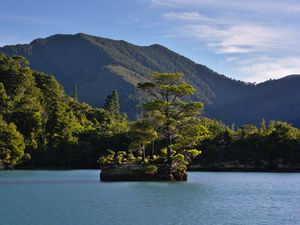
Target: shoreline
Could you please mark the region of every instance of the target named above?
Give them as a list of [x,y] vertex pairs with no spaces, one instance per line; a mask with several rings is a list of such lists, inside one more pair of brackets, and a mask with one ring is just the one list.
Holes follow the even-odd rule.
[[[300,173],[300,168],[294,169],[296,168],[286,169],[272,169],[252,168],[196,168],[198,169],[193,168],[189,168],[186,172],[247,172],[268,173]],[[15,170],[15,171],[19,170],[38,171],[49,171],[78,170],[102,170],[99,168],[78,168],[58,167],[40,167],[36,168],[32,167],[27,167],[25,168],[0,168],[0,171],[11,170]]]
[[189,169],[186,171],[191,172],[245,172],[262,173],[300,173],[300,169],[258,169],[248,168],[242,169],[232,168],[222,169],[218,168],[208,169],[204,168],[202,169]]

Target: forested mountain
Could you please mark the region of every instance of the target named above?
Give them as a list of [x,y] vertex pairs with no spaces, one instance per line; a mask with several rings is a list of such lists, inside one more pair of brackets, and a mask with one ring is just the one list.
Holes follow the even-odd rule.
[[8,46],[1,47],[0,51],[10,56],[15,55],[22,55],[29,60],[32,68],[53,75],[64,87],[67,93],[71,93],[72,87],[76,82],[78,89],[78,100],[97,106],[103,106],[106,96],[111,93],[113,89],[118,89],[120,96],[121,110],[127,112],[133,118],[137,110],[136,105],[143,96],[134,88],[137,83],[148,79],[152,71],[167,72],[184,72],[186,81],[196,88],[197,92],[193,100],[205,102],[205,115],[221,120],[229,124],[259,123],[262,118],[288,121],[299,127],[300,123],[300,115],[296,108],[300,108],[300,76],[294,75],[282,79],[269,81],[256,85],[234,80],[217,73],[203,65],[197,64],[187,58],[176,53],[160,45],[138,46],[123,41],[119,41],[82,34],[74,35],[56,35],[43,39],[37,39],[29,44]]

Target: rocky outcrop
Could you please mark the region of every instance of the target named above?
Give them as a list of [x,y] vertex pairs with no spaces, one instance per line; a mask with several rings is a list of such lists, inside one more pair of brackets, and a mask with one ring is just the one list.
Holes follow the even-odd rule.
[[0,159],[0,170],[14,169],[12,168],[15,168],[11,165],[6,163],[3,163]]
[[116,163],[104,166],[101,166],[100,179],[102,181],[187,181],[187,172],[179,170],[176,164],[159,164],[127,163],[123,163],[121,164]]

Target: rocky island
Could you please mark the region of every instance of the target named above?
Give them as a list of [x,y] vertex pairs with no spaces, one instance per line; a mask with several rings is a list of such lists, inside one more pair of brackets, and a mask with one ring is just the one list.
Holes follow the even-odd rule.
[[[100,179],[103,181],[187,181],[187,166],[195,156],[196,157],[202,152],[194,148],[199,142],[205,138],[208,132],[206,128],[202,125],[199,118],[203,105],[201,102],[186,102],[181,99],[186,96],[190,96],[195,93],[195,89],[190,85],[183,81],[183,73],[152,73],[151,77],[151,81],[137,84],[139,89],[148,95],[145,102],[140,105],[143,112],[139,119],[131,123],[128,136],[131,141],[128,151],[120,151],[116,152],[109,150],[98,159],[101,169]],[[157,145],[159,149],[155,148]]]
[[100,179],[103,181],[187,181],[187,172],[184,170],[179,170],[176,164],[170,164],[172,165],[164,164],[155,164],[157,165],[151,164],[147,165],[143,164],[127,163],[122,164],[113,164],[106,166],[101,167]]

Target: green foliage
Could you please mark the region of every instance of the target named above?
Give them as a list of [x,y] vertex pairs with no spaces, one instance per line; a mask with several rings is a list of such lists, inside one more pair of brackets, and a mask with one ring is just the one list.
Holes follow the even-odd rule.
[[0,112],[4,113],[2,114],[7,114],[7,113],[9,109],[9,105],[10,107],[11,102],[9,98],[6,93],[6,91],[4,87],[3,83],[0,83]]
[[167,148],[163,148],[162,150],[161,148],[161,154],[163,157],[167,157]]
[[219,124],[212,120],[206,119],[205,124],[211,134],[215,134],[202,142],[198,147],[202,149],[202,157],[196,159],[194,162],[204,167],[216,166],[218,164],[232,166],[238,170],[238,166],[251,169],[255,168],[262,170],[284,168],[294,168],[300,166],[300,133],[299,129],[295,128],[291,125],[285,122],[277,121],[272,121],[268,124],[263,120],[259,128],[254,125],[248,124],[237,129],[233,129],[228,127],[224,128],[225,125]]
[[[19,144],[18,150],[13,144],[9,144],[11,147],[6,146],[1,155],[0,161],[4,161],[12,165],[23,164],[27,166],[34,166],[91,167],[97,167],[96,160],[103,151],[105,149],[112,147],[126,146],[127,139],[124,134],[128,131],[126,115],[119,112],[119,106],[115,107],[118,113],[113,113],[106,110],[93,108],[85,104],[78,103],[76,97],[78,88],[74,85],[73,99],[66,95],[62,87],[53,77],[46,74],[31,70],[28,66],[28,61],[22,57],[7,57],[0,53],[0,114],[3,125],[4,124],[2,128],[11,127],[11,133],[6,133],[5,138],[16,135],[16,142],[25,144],[23,148],[21,144]],[[115,103],[118,98],[115,91],[112,95]],[[4,141],[6,145],[10,141]],[[24,156],[24,161],[20,159]],[[0,138],[4,138],[3,134]],[[18,137],[18,135],[24,139]]]
[[3,119],[1,115],[0,116],[0,164],[12,165],[13,166],[15,165],[21,160],[25,153],[24,154],[25,145],[23,135],[18,132],[16,127],[14,123],[10,122],[12,123],[7,124]]
[[102,166],[113,164],[132,163],[141,161],[141,159],[137,159],[132,153],[128,153],[127,155],[126,151],[118,151],[116,152],[112,150],[108,150],[107,153],[100,156],[97,162]]
[[120,106],[118,94],[117,90],[113,90],[112,95],[107,96],[105,103],[103,108],[110,112],[115,118],[118,118],[120,114]]
[[137,120],[132,123],[129,130],[128,135],[132,142],[131,143],[131,147],[132,151],[138,151],[138,153],[142,155],[143,160],[145,163],[146,157],[145,147],[148,145],[157,138],[157,133],[149,122],[150,121],[142,120]]
[[[300,159],[300,133],[298,129],[287,123],[278,121],[272,121],[268,124],[263,120],[259,127],[249,124],[239,127],[229,127],[218,121],[199,116],[204,104],[198,102],[184,101],[186,96],[190,96],[195,93],[195,89],[185,81],[182,73],[171,73],[167,74],[153,73],[150,82],[139,83],[138,87],[151,97],[141,105],[143,113],[138,120],[128,122],[126,115],[120,112],[120,107],[117,90],[110,95],[105,108],[93,108],[89,105],[80,103],[65,94],[63,88],[53,77],[46,74],[31,70],[27,60],[22,57],[7,57],[0,53],[0,163],[8,166],[51,167],[86,168],[97,168],[96,158],[100,164],[121,163],[164,163],[172,158],[182,169],[186,168],[186,164],[193,158],[202,165],[208,165],[212,163],[235,161],[248,165],[276,167],[280,165],[299,165]],[[109,148],[116,149],[127,149],[126,154],[122,151],[116,153],[112,151],[104,152]],[[202,149],[202,157],[195,158],[199,153],[197,149]]]
[[178,153],[178,154],[171,156],[173,160],[177,165],[179,171],[183,171],[187,169],[186,168],[189,163],[189,161],[184,154]]
[[202,125],[200,121],[195,122],[194,120],[194,125],[192,126],[191,127],[188,123],[184,125],[183,129],[181,129],[178,135],[177,140],[178,144],[182,147],[184,148],[187,147],[192,147],[197,146],[204,140],[208,138],[209,138],[209,133],[207,128],[203,125]]
[[99,162],[99,165],[104,165],[108,164],[107,158],[103,155],[102,156],[101,155],[97,161],[98,164]]
[[147,175],[148,174],[153,174],[157,173],[158,169],[157,166],[153,165],[150,165],[148,166],[144,169],[144,171]]
[[200,113],[203,108],[203,104],[199,102],[186,102],[182,100],[183,97],[190,96],[195,93],[195,89],[187,83],[183,81],[183,73],[160,73],[156,72],[151,74],[152,82],[139,83],[137,87],[152,97],[149,101],[145,102],[141,106],[144,111],[144,121],[151,121],[151,126],[156,130],[160,138],[167,140],[167,158],[170,163],[172,150],[170,146],[176,146],[177,150],[180,151],[186,147],[191,147],[200,143],[200,141],[204,140],[208,134],[207,130],[200,122]]
[[135,156],[131,153],[130,152],[127,156],[127,161],[131,163],[135,161],[136,160]]
[[193,156],[191,157],[196,157],[202,153],[200,150],[194,149],[188,149],[190,150],[186,150],[186,152],[191,154]]

